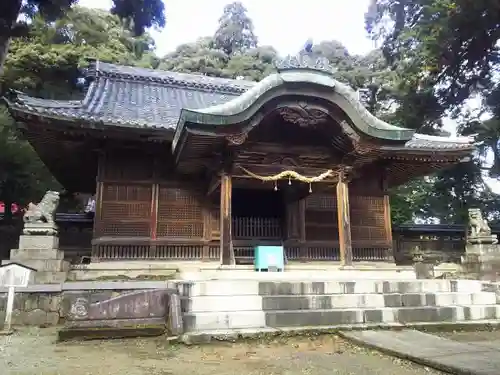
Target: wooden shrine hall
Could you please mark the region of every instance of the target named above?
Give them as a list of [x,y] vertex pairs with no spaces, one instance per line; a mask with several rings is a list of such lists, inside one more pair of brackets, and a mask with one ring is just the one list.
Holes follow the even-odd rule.
[[92,260],[201,260],[230,264],[252,260],[255,245],[283,244],[288,261],[341,261],[345,266],[357,261],[392,261],[391,217],[388,190],[413,178],[425,175],[467,159],[474,147],[472,139],[419,135],[412,130],[394,126],[374,117],[358,99],[358,95],[350,88],[334,79],[329,65],[302,54],[276,62],[276,72],[259,82],[218,78],[116,65],[94,61],[88,70],[86,96],[81,102],[39,99],[16,93],[6,98],[10,112],[37,153],[59,182],[69,191],[97,194],[92,246]]

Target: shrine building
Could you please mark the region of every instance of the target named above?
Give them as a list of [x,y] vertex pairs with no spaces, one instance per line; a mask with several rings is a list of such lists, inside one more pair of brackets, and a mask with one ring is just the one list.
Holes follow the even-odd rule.
[[351,88],[335,80],[329,68],[304,56],[278,61],[276,71],[259,82],[227,79],[117,65],[94,61],[88,70],[86,95],[82,101],[45,100],[16,93],[7,99],[9,109],[26,138],[55,177],[69,192],[96,193],[96,208],[93,231],[92,260],[193,260],[219,262],[223,265],[251,261],[255,245],[284,245],[287,261],[341,261],[345,266],[357,261],[393,261],[389,189],[468,159],[474,147],[473,139],[421,135],[412,130],[391,125],[373,116],[365,107]]

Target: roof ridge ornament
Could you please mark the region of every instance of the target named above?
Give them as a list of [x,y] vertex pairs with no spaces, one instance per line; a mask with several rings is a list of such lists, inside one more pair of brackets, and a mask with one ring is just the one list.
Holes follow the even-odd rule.
[[313,53],[309,53],[305,51],[301,51],[300,53],[294,56],[288,55],[284,58],[277,58],[273,60],[273,64],[276,70],[280,73],[280,72],[289,70],[306,69],[319,71],[331,74],[337,71],[326,57],[318,56],[314,57]]

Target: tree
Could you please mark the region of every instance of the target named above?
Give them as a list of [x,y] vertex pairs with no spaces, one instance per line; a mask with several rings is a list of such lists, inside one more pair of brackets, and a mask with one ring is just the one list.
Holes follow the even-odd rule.
[[224,70],[229,58],[223,51],[215,48],[213,38],[209,37],[204,37],[193,43],[188,43],[178,46],[174,52],[168,54],[161,59],[159,69],[172,71],[202,74],[217,77],[228,77]]
[[78,78],[82,76],[82,68],[88,65],[88,58],[94,58],[105,61],[134,65],[150,66],[154,48],[154,42],[148,34],[136,37],[122,27],[119,19],[108,12],[101,10],[75,7],[63,17],[49,23],[44,19],[37,16],[33,20],[29,34],[23,38],[13,40],[5,65],[4,73],[0,80],[5,87],[27,92],[32,95],[50,98],[59,98],[63,99],[78,98],[82,95],[82,91],[78,84]]
[[495,0],[372,0],[370,8],[366,15],[367,28],[374,39],[382,40],[384,54],[389,62],[405,61],[405,73],[413,73],[412,79],[422,86],[432,85],[439,104],[445,109],[455,105],[460,105],[475,91],[491,84],[492,74],[500,62],[499,47],[497,43],[500,38],[500,3]]
[[[25,36],[28,34],[31,22],[36,16],[41,16],[48,21],[52,21],[59,18],[70,10],[71,6],[75,4],[78,0],[2,0],[0,4],[0,77],[2,74],[4,65],[12,38]],[[113,0],[113,5],[110,13],[117,15],[134,33],[137,36],[142,34],[146,28],[155,26],[162,27],[165,25],[164,5],[162,0]]]
[[[81,69],[88,64],[87,57],[118,63],[151,67],[154,45],[152,39],[147,33],[135,38],[132,32],[123,28],[119,18],[105,11],[78,7],[74,7],[63,17],[50,22],[37,15],[33,18],[28,34],[22,38],[17,38],[12,41],[10,51],[5,62],[4,74],[0,81],[7,87],[26,92],[35,96],[59,99],[81,99],[83,95],[82,87],[78,83],[82,73]],[[58,184],[47,170],[27,141],[20,138],[15,129],[14,124],[5,107],[0,106],[0,200],[6,202],[17,202],[22,204],[39,199],[47,189],[61,189]],[[10,216],[10,204],[6,204],[6,214]]]
[[[500,155],[497,155],[499,134],[493,108],[499,101],[494,99],[496,83],[495,73],[500,66],[500,57],[498,41],[500,37],[500,3],[495,0],[467,1],[463,0],[373,0],[366,15],[366,26],[373,39],[381,41],[384,55],[391,67],[397,74],[397,109],[394,114],[395,121],[402,125],[427,133],[440,133],[442,128],[442,117],[450,114],[459,124],[458,131],[463,134],[480,133],[478,140],[482,141],[479,152],[470,163],[463,163],[449,170],[438,173],[432,180],[434,184],[429,196],[432,209],[428,214],[439,218],[445,222],[464,222],[467,207],[478,206],[488,210],[486,214],[490,216],[498,215],[498,207],[492,204],[496,197],[484,182],[482,176],[485,155],[493,151],[494,161],[491,171],[494,176],[500,168]],[[463,104],[478,95],[490,99],[490,103],[486,105],[476,114],[471,114]],[[494,118],[486,123],[482,121],[484,112],[492,113]]]
[[223,14],[219,20],[219,25],[214,38],[215,43],[214,48],[223,50],[226,54],[231,56],[236,53],[241,53],[251,48],[255,48],[257,46],[258,42],[253,30],[253,23],[247,14],[247,10],[241,2],[234,2],[227,5],[224,8]]

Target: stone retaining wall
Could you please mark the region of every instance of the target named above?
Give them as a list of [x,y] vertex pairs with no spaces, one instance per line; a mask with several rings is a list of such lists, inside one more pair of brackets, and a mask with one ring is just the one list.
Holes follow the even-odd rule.
[[[61,292],[48,293],[44,292],[24,292],[22,293],[16,293],[14,301],[14,308],[12,316],[12,321],[13,325],[25,325],[46,326],[57,325],[62,317],[61,306]],[[7,300],[7,293],[0,293],[0,326],[5,320],[5,315]]]
[[[70,282],[57,285],[35,285],[16,289],[12,319],[13,325],[23,325],[50,326],[63,324],[68,327],[85,327],[90,328],[99,326],[116,327],[138,324],[146,325],[152,322],[156,324],[168,324],[167,319],[171,316],[169,296],[177,292],[174,284],[167,282],[147,282]],[[0,325],[4,323],[7,300],[7,289],[0,287]]]

